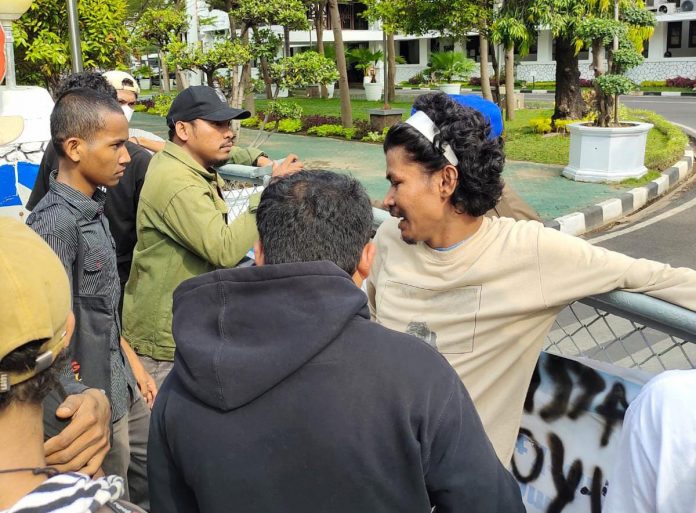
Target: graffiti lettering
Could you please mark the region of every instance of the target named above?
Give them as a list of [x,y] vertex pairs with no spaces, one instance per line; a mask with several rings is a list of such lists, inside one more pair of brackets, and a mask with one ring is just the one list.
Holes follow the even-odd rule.
[[623,421],[628,405],[625,388],[622,384],[617,382],[612,387],[601,405],[597,406],[596,410],[605,420],[605,427],[600,442],[602,447],[606,446],[616,424]]
[[565,450],[561,439],[553,433],[549,433],[548,439],[551,452],[551,470],[553,482],[557,492],[556,498],[552,501],[547,510],[548,513],[558,513],[562,511],[566,505],[574,500],[575,492],[582,477],[583,466],[581,461],[576,459],[570,466],[567,476],[564,474],[563,469]]
[[544,452],[534,437],[531,431],[525,428],[520,428],[518,438],[521,436],[527,437],[536,452],[534,463],[530,472],[527,476],[522,476],[517,466],[513,454],[512,463],[512,473],[519,482],[525,484],[537,479],[541,473],[544,461]]
[[[576,419],[583,413],[587,411],[595,396],[602,392],[606,386],[604,379],[597,372],[592,369],[569,359],[565,365],[558,365],[552,360],[547,360],[545,368],[555,385],[555,389],[552,402],[540,411],[540,416],[548,422],[558,419],[568,411],[568,416],[572,419]],[[569,412],[568,408],[571,394],[573,390],[573,382],[570,375],[571,371],[576,376],[582,392],[576,399]]]

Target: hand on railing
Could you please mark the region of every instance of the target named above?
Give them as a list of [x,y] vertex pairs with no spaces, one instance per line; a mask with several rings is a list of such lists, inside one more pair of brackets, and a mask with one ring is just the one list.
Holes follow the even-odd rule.
[[304,164],[300,161],[298,156],[293,154],[289,154],[282,162],[275,161],[273,165],[272,176],[275,177],[285,176],[300,171],[304,168]]

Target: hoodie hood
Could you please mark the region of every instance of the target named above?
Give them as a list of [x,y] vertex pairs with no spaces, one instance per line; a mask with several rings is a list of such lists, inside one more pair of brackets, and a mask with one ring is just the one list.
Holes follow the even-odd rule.
[[173,301],[173,335],[177,345],[174,371],[190,393],[209,406],[225,411],[235,409],[252,401],[302,367],[330,344],[356,316],[369,319],[366,295],[355,285],[349,275],[330,262],[305,262],[219,270],[185,281],[175,291]]

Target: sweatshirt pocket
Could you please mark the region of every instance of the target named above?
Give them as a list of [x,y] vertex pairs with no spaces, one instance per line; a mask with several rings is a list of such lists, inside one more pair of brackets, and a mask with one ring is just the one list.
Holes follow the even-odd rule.
[[387,327],[416,336],[435,348],[443,355],[469,353],[475,350],[476,321],[480,306],[481,286],[467,286],[441,290],[431,289],[393,281],[387,281],[377,300],[377,321]]

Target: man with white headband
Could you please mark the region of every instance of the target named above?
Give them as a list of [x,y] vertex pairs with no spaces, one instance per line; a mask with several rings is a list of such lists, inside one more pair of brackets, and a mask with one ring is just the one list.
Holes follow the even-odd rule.
[[498,139],[490,137],[491,127],[479,111],[463,106],[443,93],[423,95],[416,99],[414,117],[389,129],[384,145],[390,188],[383,201],[393,218],[384,222],[375,236],[377,252],[366,283],[372,318],[389,328],[418,336],[439,350],[456,370],[470,394],[501,462],[509,466],[519,429],[526,392],[544,340],[557,314],[568,304],[580,298],[617,289],[641,292],[687,308],[696,309],[696,271],[684,268],[675,269],[656,262],[635,259],[591,245],[582,240],[543,226],[540,222],[483,216],[499,201],[503,188],[504,153]]

